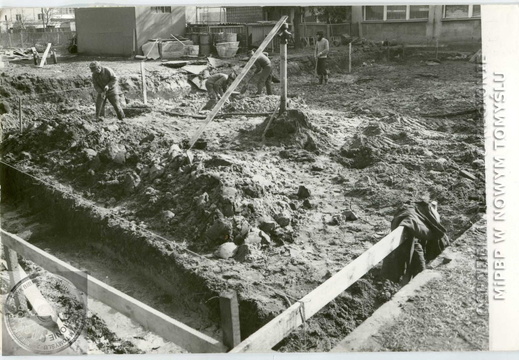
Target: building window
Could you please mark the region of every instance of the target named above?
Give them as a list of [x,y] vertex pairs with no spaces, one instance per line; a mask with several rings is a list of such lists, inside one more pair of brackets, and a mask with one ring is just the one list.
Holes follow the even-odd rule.
[[16,21],[21,21],[22,19],[22,15],[20,14],[16,14]]
[[171,12],[172,7],[170,6],[168,7],[151,7],[152,12],[159,13],[171,13],[172,11]]
[[407,6],[403,5],[405,6],[387,6],[386,9],[386,15],[387,13],[386,19],[389,20],[405,20],[406,18],[406,12]]
[[443,9],[443,17],[447,19],[454,19],[475,18],[481,18],[481,5],[445,5]]
[[409,18],[412,19],[428,19],[429,15],[429,6],[427,5],[410,5]]
[[365,20],[384,20],[384,6],[365,6],[364,8],[365,10],[364,14],[365,16]]
[[364,6],[364,21],[392,21],[419,20],[428,19],[429,15],[429,5],[407,5],[393,6],[390,5],[386,6]]
[[5,15],[5,16],[5,20],[7,23],[8,19],[7,15]]
[[39,13],[37,14],[38,16],[38,20],[42,20],[43,18],[43,14]]

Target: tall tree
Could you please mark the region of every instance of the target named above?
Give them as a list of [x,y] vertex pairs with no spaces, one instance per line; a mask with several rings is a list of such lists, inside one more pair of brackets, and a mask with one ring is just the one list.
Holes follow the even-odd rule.
[[52,19],[53,14],[55,14],[56,10],[55,8],[42,8],[44,20],[44,26],[46,29],[49,25]]

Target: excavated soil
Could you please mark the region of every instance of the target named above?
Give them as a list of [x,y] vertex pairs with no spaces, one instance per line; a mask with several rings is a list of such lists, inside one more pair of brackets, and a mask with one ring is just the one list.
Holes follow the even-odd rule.
[[[86,72],[88,61],[84,58],[38,70],[22,64],[5,69],[0,75],[3,107],[9,109],[2,121],[3,137],[1,147],[3,161],[47,182],[44,186],[4,166],[2,201],[25,199],[41,210],[46,204],[56,204],[48,215],[60,220],[62,230],[96,239],[99,249],[146,270],[149,277],[171,292],[187,286],[181,294],[204,294],[196,299],[197,310],[216,324],[218,320],[218,303],[209,300],[223,290],[232,288],[239,293],[243,339],[334,274],[388,233],[393,212],[403,203],[423,199],[437,201],[442,220],[452,239],[464,232],[484,209],[483,122],[476,92],[482,82],[474,64],[464,61],[445,61],[433,67],[418,58],[388,62],[375,57],[349,74],[344,71],[344,57],[336,52],[331,68],[330,82],[325,86],[317,85],[307,56],[290,60],[289,91],[288,112],[281,116],[231,116],[214,120],[194,147],[194,162],[190,162],[184,151],[187,142],[204,120],[170,114],[193,114],[206,103],[206,95],[191,88],[184,72],[147,62],[149,106],[140,103],[139,64],[131,61],[105,62],[120,75],[129,117],[119,123],[113,115],[102,122],[94,121],[93,95]],[[327,351],[398,290],[398,286],[381,278],[377,267],[276,347],[281,351]],[[272,113],[279,103],[276,95],[236,99],[221,110],[226,113]],[[215,253],[225,242],[228,249],[245,249],[238,258],[219,258]],[[16,108],[18,96],[23,96],[24,132],[19,134]],[[177,301],[189,303],[193,296]]]

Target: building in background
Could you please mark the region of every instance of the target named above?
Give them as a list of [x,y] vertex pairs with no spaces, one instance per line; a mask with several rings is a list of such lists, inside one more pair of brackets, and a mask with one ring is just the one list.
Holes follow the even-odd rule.
[[186,26],[188,20],[192,21],[195,17],[196,7],[173,6],[143,7],[88,7],[76,9],[76,23],[78,54],[88,54],[118,56],[129,56],[140,52],[141,46],[151,39],[163,38],[171,38],[170,34],[184,35]]
[[75,31],[75,8],[59,7],[55,8],[0,8],[0,33],[11,32],[52,31],[55,29],[59,29],[63,31]]

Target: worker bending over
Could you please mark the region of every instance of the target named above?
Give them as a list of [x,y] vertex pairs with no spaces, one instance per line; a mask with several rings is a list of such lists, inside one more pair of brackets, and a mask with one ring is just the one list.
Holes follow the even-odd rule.
[[315,48],[315,56],[317,60],[317,64],[316,68],[317,74],[319,77],[319,84],[327,84],[328,80],[328,75],[327,64],[326,64],[329,51],[329,40],[325,39],[322,31],[317,31],[317,40]]
[[233,82],[236,77],[234,73],[228,75],[221,73],[217,73],[212,75],[207,79],[205,84],[208,92],[209,98],[213,100],[219,100],[227,89],[229,85]]
[[122,120],[125,116],[119,100],[120,94],[120,89],[118,83],[118,79],[114,72],[111,68],[101,66],[99,62],[95,61],[90,64],[90,69],[92,73],[92,79],[94,87],[97,93],[96,106],[96,119],[105,116],[105,104],[107,99],[111,103],[115,110],[118,119]]
[[[255,62],[256,69],[254,75],[258,75],[257,82],[257,91],[256,95],[261,95],[265,86],[267,95],[272,95],[272,90],[271,86],[272,82],[272,69],[271,62],[265,53],[261,53]],[[249,52],[249,56],[253,56],[256,49],[254,49]]]

